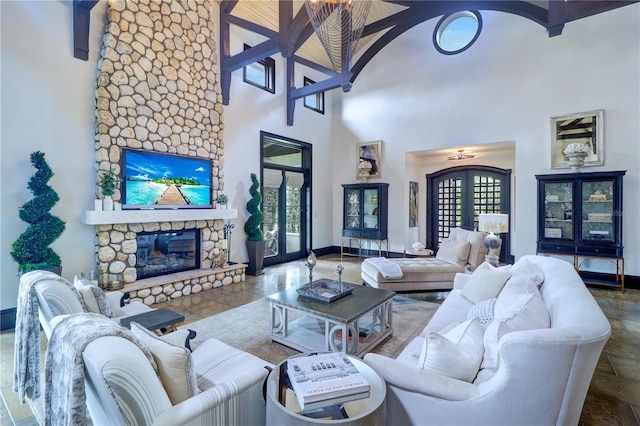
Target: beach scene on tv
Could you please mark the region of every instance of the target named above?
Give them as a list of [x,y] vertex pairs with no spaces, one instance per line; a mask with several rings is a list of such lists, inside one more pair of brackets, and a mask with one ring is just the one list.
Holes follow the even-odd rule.
[[125,151],[125,191],[124,204],[128,206],[181,206],[211,206],[211,166],[208,160],[167,155],[161,155],[130,151]]

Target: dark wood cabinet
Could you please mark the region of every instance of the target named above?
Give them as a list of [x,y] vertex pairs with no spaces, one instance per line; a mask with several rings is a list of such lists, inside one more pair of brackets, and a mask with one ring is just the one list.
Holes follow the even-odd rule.
[[616,260],[616,282],[620,279],[624,290],[624,263],[622,234],[623,180],[626,171],[537,175],[538,187],[538,223],[537,252],[546,254],[573,255],[575,268],[579,271],[582,264],[581,258],[607,258]]
[[343,229],[342,233],[343,237],[347,237],[371,239],[387,239],[388,211],[388,183],[368,183],[366,184],[343,184],[344,191],[343,208]]

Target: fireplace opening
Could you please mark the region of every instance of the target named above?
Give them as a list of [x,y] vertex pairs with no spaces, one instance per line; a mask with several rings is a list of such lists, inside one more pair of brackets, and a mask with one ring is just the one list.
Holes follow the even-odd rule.
[[200,268],[200,229],[192,229],[192,230],[147,232],[139,233],[136,238],[137,242],[136,263],[137,278],[140,279]]

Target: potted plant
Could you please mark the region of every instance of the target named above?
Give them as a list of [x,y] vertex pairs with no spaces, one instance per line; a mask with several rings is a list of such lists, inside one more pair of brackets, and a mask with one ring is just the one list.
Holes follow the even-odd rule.
[[228,196],[223,193],[220,193],[217,197],[217,199],[216,200],[219,205],[219,208],[222,209],[226,209],[228,201]]
[[102,193],[104,197],[103,202],[103,211],[109,211],[113,210],[113,203],[112,196],[122,180],[116,173],[113,169],[108,170],[110,171],[105,171],[99,176],[98,180],[98,184],[101,189]]
[[38,170],[30,178],[27,186],[33,194],[34,198],[22,205],[19,210],[19,218],[30,225],[18,238],[12,245],[11,257],[18,263],[20,273],[41,269],[48,270],[61,274],[61,260],[58,254],[49,246],[60,237],[65,228],[65,222],[50,213],[51,208],[59,201],[59,197],[55,190],[47,184],[53,173],[45,159],[45,154],[39,151],[32,153],[30,157],[32,165]]
[[247,238],[246,242],[249,259],[249,265],[246,272],[251,275],[259,275],[264,273],[263,269],[265,245],[264,236],[261,227],[264,220],[264,213],[260,210],[262,199],[259,189],[259,183],[256,174],[252,173],[251,176],[252,184],[249,190],[251,198],[246,204],[246,208],[250,215],[244,226],[244,228]]

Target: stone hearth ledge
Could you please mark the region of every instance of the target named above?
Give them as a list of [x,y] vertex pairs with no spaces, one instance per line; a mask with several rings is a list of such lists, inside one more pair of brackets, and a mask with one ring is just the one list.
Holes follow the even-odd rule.
[[137,280],[132,283],[127,284],[119,291],[128,293],[131,301],[140,301],[148,305],[164,302],[168,300],[199,293],[219,287],[244,281],[247,264],[237,263],[223,268],[191,270]]

